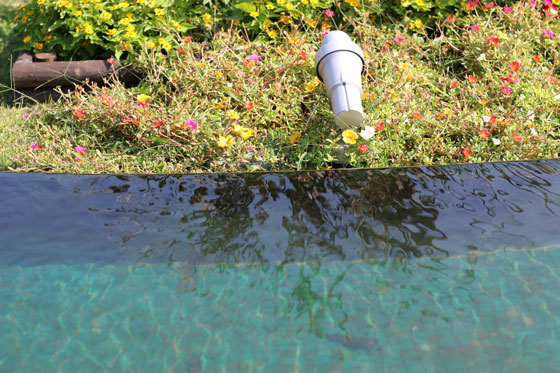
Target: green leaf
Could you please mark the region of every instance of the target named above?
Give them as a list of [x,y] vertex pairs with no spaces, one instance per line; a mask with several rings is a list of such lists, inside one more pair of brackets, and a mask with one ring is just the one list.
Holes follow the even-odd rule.
[[226,20],[239,21],[243,20],[244,16],[242,11],[238,9],[230,9],[225,13],[224,17]]
[[245,3],[240,3],[235,5],[234,7],[243,11],[247,13],[255,12],[256,10],[256,8],[254,4],[247,2],[243,2]]

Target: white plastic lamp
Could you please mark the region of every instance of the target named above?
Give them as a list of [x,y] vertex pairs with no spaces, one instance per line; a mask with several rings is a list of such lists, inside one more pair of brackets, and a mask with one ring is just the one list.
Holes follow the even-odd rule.
[[364,118],[361,98],[362,92],[361,76],[365,69],[365,62],[361,48],[351,40],[347,34],[341,31],[332,31],[327,34],[322,41],[322,45],[315,57],[315,65],[318,78],[324,83],[337,126],[343,129],[355,128],[360,126]]

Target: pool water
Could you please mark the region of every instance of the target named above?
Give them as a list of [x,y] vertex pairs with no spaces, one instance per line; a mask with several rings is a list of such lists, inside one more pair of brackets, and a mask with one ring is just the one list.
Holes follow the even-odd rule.
[[560,160],[396,169],[229,175],[99,176],[0,174],[0,340],[0,371],[240,371],[244,372],[371,371],[554,371],[560,367],[560,233]]

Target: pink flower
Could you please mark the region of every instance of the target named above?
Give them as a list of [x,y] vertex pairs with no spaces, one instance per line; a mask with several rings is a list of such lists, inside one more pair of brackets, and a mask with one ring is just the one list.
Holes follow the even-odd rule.
[[504,6],[503,9],[505,13],[510,13],[513,9],[513,8],[508,6]]
[[186,126],[192,130],[196,130],[198,126],[195,120],[190,119],[186,121]]
[[474,31],[479,31],[479,26],[477,25],[471,25],[470,28]]
[[24,114],[23,117],[25,119],[26,119],[30,116],[28,114]]
[[327,9],[326,11],[325,9],[325,14],[327,17],[331,17],[331,19],[334,15],[334,12],[330,11],[332,10]]
[[487,128],[483,128],[479,133],[479,136],[483,138],[485,140],[487,140],[490,135],[490,133],[488,129]]
[[74,146],[75,151],[79,153],[80,154],[85,154],[88,149],[80,146],[76,146],[75,148]]
[[399,43],[403,41],[404,40],[403,37],[398,36],[393,39],[396,43]]
[[112,65],[113,64],[116,62],[115,58],[111,56],[111,57],[106,60],[108,63]]
[[255,64],[260,64],[261,57],[256,54],[252,54],[248,59]]
[[472,153],[472,150],[468,148],[463,148],[462,153],[463,157],[465,158],[469,157]]
[[362,154],[365,153],[369,152],[369,149],[367,145],[365,144],[360,143],[359,146],[359,150]]
[[487,8],[487,9],[492,7],[496,5],[495,4],[494,2],[491,2],[483,5],[485,6],[483,7]]
[[523,137],[519,134],[517,133],[513,133],[512,136],[513,140],[517,142],[521,142],[523,141]]
[[323,38],[327,35],[329,31],[327,30],[325,30],[325,31],[321,33],[321,37]]
[[542,29],[542,33],[548,36],[549,36],[550,39],[553,39],[554,37],[554,33],[551,31],[547,29],[543,30]]
[[251,150],[254,148],[250,145],[247,145],[246,148],[247,150]]
[[457,21],[457,17],[455,16],[449,16],[446,18],[446,22],[449,23],[455,23]]
[[530,5],[534,7],[538,5],[536,4],[538,4],[536,0],[531,0],[529,3]]
[[81,159],[77,156],[75,157],[76,161],[81,162]]
[[249,101],[244,103],[244,107],[248,110],[249,110],[253,109],[254,105],[252,101]]
[[190,42],[192,40],[192,36],[183,36],[184,41],[186,42]]
[[514,75],[510,74],[507,79],[510,81],[508,82],[514,83],[518,83],[520,80],[518,76],[516,75]]
[[44,147],[39,143],[33,143],[33,141],[30,145],[32,151],[36,149],[41,149]]
[[511,88],[507,87],[501,87],[501,91],[505,94],[509,94],[513,92],[512,91]]

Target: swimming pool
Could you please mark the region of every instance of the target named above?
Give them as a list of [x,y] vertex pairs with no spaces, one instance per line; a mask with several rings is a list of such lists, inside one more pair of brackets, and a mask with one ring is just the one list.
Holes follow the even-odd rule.
[[560,186],[560,160],[392,169],[225,175],[87,176],[0,173],[0,352],[0,371],[96,371],[103,370],[162,371],[437,371],[454,369],[460,371],[551,371],[560,366],[560,292]]

